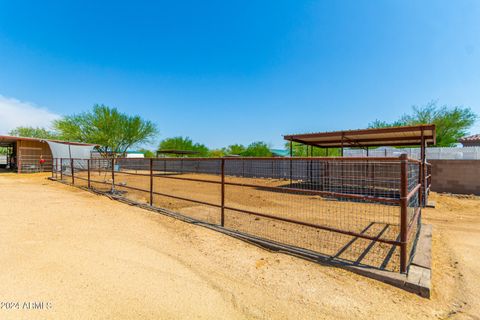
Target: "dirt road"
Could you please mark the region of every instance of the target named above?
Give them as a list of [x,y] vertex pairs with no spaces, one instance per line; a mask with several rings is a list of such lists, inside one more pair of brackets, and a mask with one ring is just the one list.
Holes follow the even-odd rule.
[[1,221],[0,234],[0,294],[1,300],[0,319],[270,319],[406,319],[455,318],[478,319],[480,296],[477,286],[480,279],[480,198],[462,199],[444,196],[434,196],[438,208],[425,210],[424,221],[434,225],[433,252],[434,256],[433,295],[430,301],[392,287],[336,268],[324,266],[282,254],[272,253],[221,234],[83,191],[46,180],[46,175],[24,175],[2,174],[0,178]]

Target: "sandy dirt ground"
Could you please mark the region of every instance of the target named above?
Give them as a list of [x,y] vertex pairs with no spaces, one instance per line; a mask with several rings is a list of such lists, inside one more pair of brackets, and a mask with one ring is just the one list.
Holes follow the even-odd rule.
[[[47,180],[44,174],[21,175],[0,174],[1,219],[0,236],[0,294],[1,300],[0,319],[288,319],[447,319],[479,319],[480,293],[478,286],[480,278],[480,198],[431,195],[438,208],[424,210],[424,222],[433,224],[433,294],[430,301],[390,286],[337,268],[321,265],[283,254],[270,252],[216,232],[121,203],[74,188]],[[44,302],[42,309],[32,309],[32,302]]]

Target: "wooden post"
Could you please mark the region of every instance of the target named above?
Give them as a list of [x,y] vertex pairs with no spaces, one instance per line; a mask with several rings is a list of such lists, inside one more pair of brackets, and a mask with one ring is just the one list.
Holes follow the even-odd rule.
[[225,202],[225,160],[223,157],[221,160],[221,226],[224,227],[225,216],[224,212]]
[[408,157],[405,153],[400,156],[401,175],[400,196],[400,243],[401,241],[400,249],[400,273],[407,273],[408,254],[407,250],[408,232],[408,227],[407,229],[408,222],[407,211],[408,201],[407,197],[408,193]]
[[60,180],[63,180],[63,158],[60,158]]
[[150,206],[153,206],[153,158],[150,158],[150,202]]

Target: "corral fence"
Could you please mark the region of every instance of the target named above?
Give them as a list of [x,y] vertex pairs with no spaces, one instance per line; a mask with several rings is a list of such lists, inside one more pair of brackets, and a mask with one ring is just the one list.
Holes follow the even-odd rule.
[[[465,147],[429,147],[425,148],[426,160],[480,160],[480,147],[470,146]],[[365,150],[366,149],[344,149],[344,156],[349,157],[398,157],[402,154],[407,154],[409,158],[416,159],[421,159],[421,148],[405,148],[381,147],[381,148]]]
[[52,178],[74,185],[116,195],[134,202],[165,210],[241,234],[315,253],[322,257],[350,264],[401,272],[407,272],[420,228],[421,209],[428,195],[429,167],[403,154],[400,158],[175,158],[136,159],[128,158],[104,159],[53,159]]

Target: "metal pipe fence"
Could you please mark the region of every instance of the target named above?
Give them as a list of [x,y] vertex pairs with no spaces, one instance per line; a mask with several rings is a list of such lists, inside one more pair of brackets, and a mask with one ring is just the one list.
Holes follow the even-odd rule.
[[425,181],[429,181],[428,170],[422,170],[422,163],[403,155],[398,158],[198,158],[166,158],[144,159],[119,158],[113,159],[53,159],[52,177],[67,183],[105,193],[112,193],[134,202],[169,210],[196,220],[264,240],[307,250],[325,257],[351,264],[401,272],[407,271],[420,225],[421,207],[428,192]]

